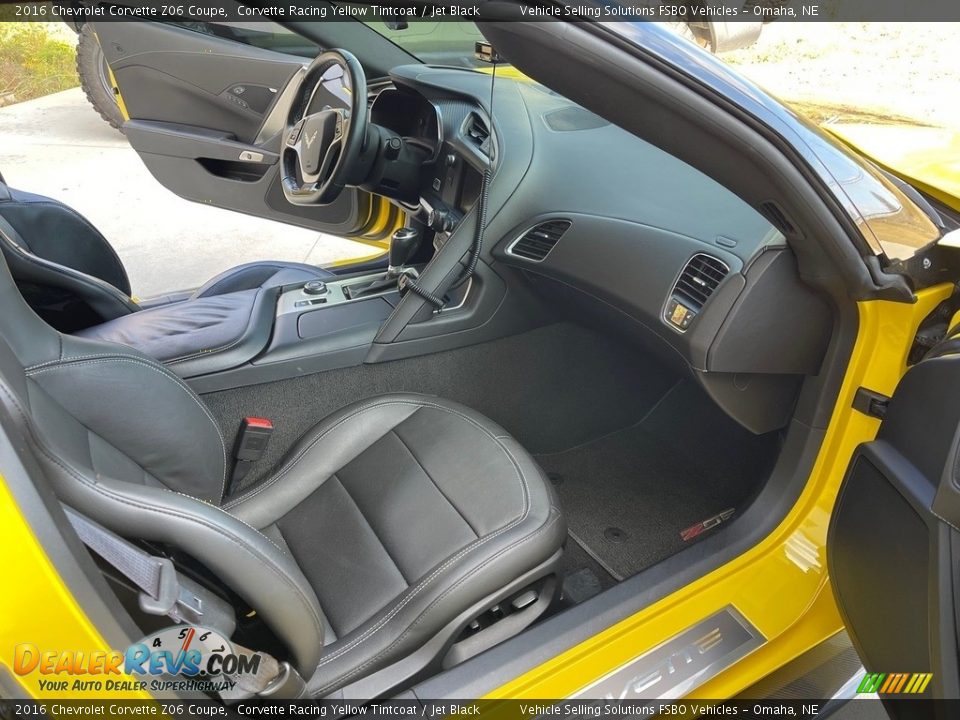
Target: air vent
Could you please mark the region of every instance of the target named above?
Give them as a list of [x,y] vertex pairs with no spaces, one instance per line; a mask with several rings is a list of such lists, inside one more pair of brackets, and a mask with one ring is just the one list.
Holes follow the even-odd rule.
[[570,226],[571,222],[567,220],[556,220],[539,224],[527,231],[508,248],[508,254],[532,261],[537,262],[544,260]]
[[707,301],[729,272],[729,267],[717,258],[704,254],[697,254],[690,259],[678,277],[664,311],[664,319],[679,330],[686,330]]
[[471,113],[465,121],[463,133],[467,140],[469,142],[475,146],[485,155],[490,156],[490,131],[486,123],[475,113]]

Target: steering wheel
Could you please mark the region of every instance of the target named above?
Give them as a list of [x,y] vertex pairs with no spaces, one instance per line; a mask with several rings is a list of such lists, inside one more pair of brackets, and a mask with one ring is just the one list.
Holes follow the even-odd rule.
[[333,49],[320,54],[308,67],[292,103],[285,129],[281,159],[282,187],[287,200],[294,205],[327,205],[337,198],[358,165],[363,151],[369,124],[366,81],[362,66],[355,56],[345,50]]

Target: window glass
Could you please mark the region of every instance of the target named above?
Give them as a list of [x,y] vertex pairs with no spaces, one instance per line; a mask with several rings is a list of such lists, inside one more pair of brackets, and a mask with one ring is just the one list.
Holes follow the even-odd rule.
[[242,22],[220,23],[196,22],[168,22],[173,25],[196,32],[211,35],[267,50],[310,58],[316,57],[321,50],[318,46],[299,35],[277,24],[270,22]]

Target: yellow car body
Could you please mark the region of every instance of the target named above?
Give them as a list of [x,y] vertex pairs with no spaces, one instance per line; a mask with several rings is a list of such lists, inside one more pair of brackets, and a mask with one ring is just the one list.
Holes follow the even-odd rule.
[[[874,438],[881,422],[853,408],[854,393],[861,387],[890,396],[907,369],[907,359],[921,322],[955,290],[950,283],[921,290],[914,304],[877,300],[858,302],[859,330],[825,437],[804,489],[783,521],[761,541],[724,565],[487,694],[488,700],[568,698],[713,614],[732,606],[763,635],[763,643],[748,655],[692,691],[687,699],[730,699],[845,627],[832,593],[826,548],[829,520],[849,462],[857,446]],[[0,595],[0,671],[12,680],[15,647],[28,639],[39,647],[94,651],[108,648],[101,632],[72,595],[4,483],[0,481],[0,545],[5,548],[6,591]],[[826,129],[948,206],[960,210],[960,134],[930,127],[831,124]],[[388,202],[373,208],[365,235],[355,238],[386,251],[389,235],[402,218]],[[102,699],[102,690],[43,691],[40,682],[45,676],[38,671],[16,677],[26,695],[41,698]],[[141,691],[116,691],[112,699],[143,699],[151,696]],[[524,76],[511,68],[496,71],[519,79]]]
[[[748,551],[696,581],[495,690],[488,699],[566,698],[719,610],[731,605],[761,632],[765,641],[758,649],[692,692],[691,698],[730,698],[844,628],[832,594],[826,558],[827,527],[840,484],[855,447],[874,438],[880,422],[853,409],[853,395],[860,386],[890,396],[907,368],[907,356],[921,320],[952,293],[952,285],[944,284],[921,291],[915,304],[876,300],[859,303],[859,332],[824,441],[807,484],[791,511],[776,529]],[[28,638],[39,646],[95,651],[107,647],[99,631],[72,596],[4,484],[0,486],[0,544],[8,549],[4,572],[15,590],[0,594],[0,662],[7,677],[13,677],[14,647]],[[37,697],[102,697],[98,691],[43,692],[39,682],[45,676],[37,672],[18,677],[27,694]],[[113,698],[144,698],[141,692],[117,692]]]

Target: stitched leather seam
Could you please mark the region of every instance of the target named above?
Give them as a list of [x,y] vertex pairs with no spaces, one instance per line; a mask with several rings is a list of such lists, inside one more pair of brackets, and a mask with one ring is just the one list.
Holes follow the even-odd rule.
[[[171,510],[165,510],[124,498],[115,492],[98,483],[91,481],[67,465],[46,448],[44,444],[37,436],[27,414],[16,399],[4,385],[0,383],[0,387],[18,410],[30,435],[33,439],[35,447],[50,461],[76,480],[99,494],[119,503],[150,512],[176,517],[204,526],[223,537],[262,564],[294,591],[294,596],[300,600],[314,621],[319,633],[319,638],[323,637],[324,630],[323,623],[306,596],[295,583],[268,560],[258,555],[256,551],[240,538],[235,538],[216,525],[206,520]],[[277,547],[270,539],[255,530],[260,535]],[[214,509],[226,513],[215,506],[205,503]],[[194,500],[200,499],[184,496]]]
[[453,509],[460,517],[475,536],[479,538],[479,534],[459,509],[447,496],[427,470],[423,462],[421,462],[411,448],[396,431],[394,427],[390,432],[394,434],[405,450],[421,469],[424,474],[433,485],[441,496]]
[[345,484],[335,472],[328,480],[335,480],[343,490],[347,497],[356,509],[360,517],[370,530],[376,540],[381,546],[387,557],[394,566],[402,580],[405,586],[404,590],[410,587],[410,582],[385,543],[364,513],[355,499]]
[[[390,611],[387,615],[366,631],[362,635],[323,659],[318,664],[318,669],[324,665],[363,643],[381,629],[425,588],[429,585],[447,569],[468,553],[504,533],[521,524],[525,521],[529,514],[529,487],[512,453],[502,443],[497,443],[513,464],[523,490],[523,512],[517,519],[490,534],[471,543],[449,558],[432,572],[429,576],[423,579],[397,604]],[[436,406],[441,408],[462,416],[462,414],[447,408]]]
[[250,491],[247,495],[243,495],[228,503],[223,507],[230,508],[250,499],[271,487],[287,473],[294,468],[305,455],[328,434],[349,420],[368,410],[391,405],[416,405],[420,407],[429,407],[455,414],[479,429],[491,439],[497,440],[496,436],[474,420],[455,410],[426,400],[422,401],[402,400],[381,400],[359,407],[349,415],[339,420],[330,427],[318,432],[319,434],[310,440],[308,444],[292,458],[271,478]]
[[[243,495],[223,506],[227,508],[232,507],[241,502],[252,498],[272,486],[296,466],[305,455],[328,434],[344,423],[368,410],[386,406],[390,404],[397,404],[414,405],[418,404],[411,401],[380,401],[364,405],[346,417],[342,418],[330,427],[318,432],[319,434],[312,438],[305,447],[289,460],[270,479],[253,489],[247,495]],[[369,449],[369,445],[363,449]]]
[[[124,498],[99,484],[90,482],[60,462],[41,447],[41,451],[54,463],[96,492],[116,502],[156,514],[165,515],[177,518],[203,526],[219,535],[235,546],[243,550],[255,560],[260,563],[283,581],[285,585],[294,591],[294,595],[298,597],[314,621],[320,637],[324,636],[322,623],[304,594],[295,584],[268,559],[263,557],[242,539],[227,532],[214,523],[186,514],[172,510],[166,510]],[[277,546],[267,538],[271,545]],[[214,509],[220,509],[210,505]]]
[[247,337],[247,332],[250,328],[251,324],[251,320],[256,309],[259,298],[262,291],[258,291],[257,295],[254,299],[251,305],[246,326],[240,336],[231,342],[223,346],[213,349],[200,351],[189,355],[163,361],[166,364],[170,365],[191,360],[197,358],[204,357],[228,350],[243,342]]
[[[560,514],[551,515],[543,525],[531,534],[523,536],[512,543],[500,553],[485,560],[458,580],[433,601],[396,640],[383,650],[356,668],[330,681],[319,689],[315,694],[320,694],[341,683],[357,675],[381,658],[404,640],[415,627],[420,623],[430,610],[461,585],[472,577],[490,563],[495,561],[504,553],[518,546],[534,539],[545,532],[561,518]],[[323,664],[322,660],[318,665],[318,670]]]
[[94,359],[81,360],[67,359],[32,369],[25,373],[28,378],[52,370],[56,370],[87,365],[92,365],[113,362],[127,362],[140,365],[171,381],[178,387],[186,392],[188,397],[197,405],[210,421],[220,440],[223,463],[223,474],[219,498],[223,497],[226,488],[227,460],[226,444],[219,426],[209,411],[180,378],[160,367],[138,358],[118,355],[119,356],[105,356]]
[[108,359],[116,357],[125,357],[114,354],[109,354],[101,353],[75,356],[67,359],[63,359],[62,340],[62,335],[60,336],[61,344],[60,358],[46,361],[25,367],[25,373],[29,375],[36,370],[66,362],[72,362],[90,359]]
[[276,547],[283,555],[288,555],[287,551],[268,536],[260,530],[256,528],[240,518],[228,513],[219,506],[200,498],[164,487],[161,487],[160,490],[178,495],[196,501],[200,502],[210,507],[223,512],[247,527],[254,532],[262,537]]
[[120,290],[94,276],[87,275],[81,271],[66,267],[40,257],[16,249],[19,259],[34,266],[73,280],[87,288],[99,291],[111,301],[123,309],[128,314],[136,310],[136,306],[129,297],[125,296]]
[[116,251],[99,230],[86,218],[74,209],[67,205],[54,200],[46,200],[26,201],[20,200],[17,204],[30,206],[41,205],[50,206],[59,208],[65,211],[85,226],[103,241],[105,247],[113,257],[127,281],[129,285],[129,280],[122,262]]

